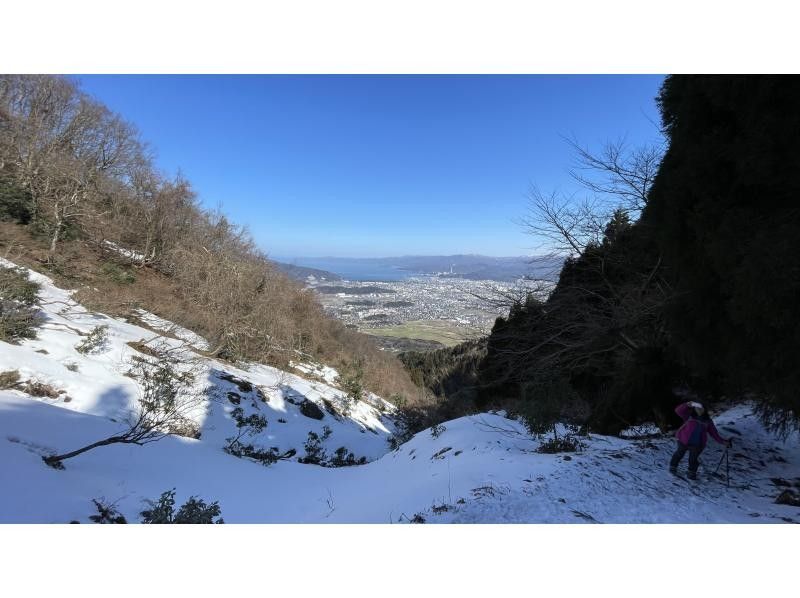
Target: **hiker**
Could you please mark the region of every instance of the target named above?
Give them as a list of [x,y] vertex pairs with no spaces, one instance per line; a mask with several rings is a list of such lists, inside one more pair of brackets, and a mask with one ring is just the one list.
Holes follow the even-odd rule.
[[721,437],[703,405],[693,401],[678,406],[674,411],[685,421],[680,429],[676,432],[677,448],[671,459],[669,468],[672,474],[677,474],[677,467],[686,452],[689,451],[689,468],[688,477],[693,480],[697,479],[697,471],[699,464],[699,455],[704,450],[709,433],[718,443],[731,447],[732,439],[725,439]]

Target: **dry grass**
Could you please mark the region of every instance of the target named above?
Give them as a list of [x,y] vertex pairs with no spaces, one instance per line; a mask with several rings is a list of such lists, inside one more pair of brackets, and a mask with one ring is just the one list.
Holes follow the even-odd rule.
[[8,371],[0,372],[0,390],[8,389],[16,387],[18,385],[20,378],[18,370],[10,370]]

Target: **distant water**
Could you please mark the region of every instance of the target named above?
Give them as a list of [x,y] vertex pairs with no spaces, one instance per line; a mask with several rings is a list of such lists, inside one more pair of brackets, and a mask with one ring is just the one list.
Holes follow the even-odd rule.
[[296,258],[284,261],[295,265],[325,270],[337,274],[346,280],[359,281],[369,281],[392,282],[406,280],[414,276],[419,276],[420,272],[413,272],[399,269],[389,264],[385,264],[375,260],[341,259],[309,258]]

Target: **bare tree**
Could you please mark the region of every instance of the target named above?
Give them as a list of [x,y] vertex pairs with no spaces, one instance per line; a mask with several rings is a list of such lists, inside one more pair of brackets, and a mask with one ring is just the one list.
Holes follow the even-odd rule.
[[659,143],[628,149],[623,141],[607,142],[597,154],[577,142],[567,140],[574,152],[576,164],[568,173],[587,194],[545,193],[535,186],[529,192],[529,212],[520,222],[528,233],[540,240],[548,255],[575,256],[582,254],[589,246],[601,244],[608,222],[618,213],[623,213],[632,221],[636,221],[647,202],[647,198],[663,155],[664,145]]
[[505,377],[528,381],[548,377],[553,371],[570,372],[589,369],[603,371],[612,355],[631,355],[642,348],[662,346],[666,332],[660,320],[661,310],[673,291],[661,275],[661,258],[656,254],[641,254],[637,249],[617,246],[621,239],[631,239],[631,231],[644,206],[662,155],[660,146],[651,146],[629,150],[620,142],[607,144],[597,155],[571,141],[578,165],[571,174],[587,193],[583,196],[554,193],[546,194],[535,188],[531,190],[529,214],[521,221],[525,229],[547,247],[549,257],[566,259],[556,285],[546,286],[543,279],[538,292],[514,298],[509,315],[517,318],[516,327],[498,330],[492,350],[504,366]]
[[586,147],[581,145],[575,140],[567,140],[576,155],[576,166],[569,171],[573,179],[583,187],[597,194],[610,197],[612,201],[634,218],[639,214],[646,205],[649,192],[662,160],[665,149],[663,138],[661,142],[632,148],[627,148],[624,140],[606,143],[598,153],[593,153]]

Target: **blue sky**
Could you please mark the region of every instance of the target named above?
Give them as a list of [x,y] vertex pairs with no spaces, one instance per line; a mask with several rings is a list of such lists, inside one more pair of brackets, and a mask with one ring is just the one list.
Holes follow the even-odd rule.
[[515,221],[525,215],[529,187],[570,190],[573,186],[567,172],[573,158],[563,137],[573,137],[590,148],[624,136],[632,145],[657,139],[659,118],[654,99],[664,76],[496,76],[343,76],[194,76],[80,75],[83,88],[134,123],[155,150],[159,167],[167,173],[184,172],[206,207],[219,207],[235,221],[247,225],[259,245],[273,257],[320,256],[364,257],[474,253],[497,255],[530,255],[535,243]]

